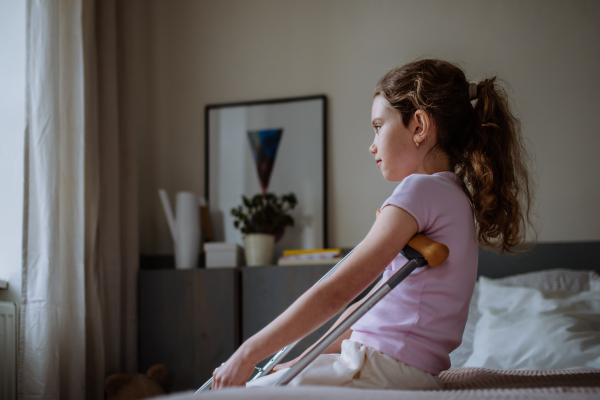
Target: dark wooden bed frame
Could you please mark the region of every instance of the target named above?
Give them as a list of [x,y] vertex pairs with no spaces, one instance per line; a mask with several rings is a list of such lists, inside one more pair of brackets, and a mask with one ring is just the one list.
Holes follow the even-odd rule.
[[525,273],[558,268],[580,270],[593,270],[600,274],[600,261],[597,256],[600,252],[600,242],[592,241],[588,242],[539,243],[528,250],[517,255],[499,254],[489,250],[479,249],[478,277],[482,275],[491,278],[498,278]]

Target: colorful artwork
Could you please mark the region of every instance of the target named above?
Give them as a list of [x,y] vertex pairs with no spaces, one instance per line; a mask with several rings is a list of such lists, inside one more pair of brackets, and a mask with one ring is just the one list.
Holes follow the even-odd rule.
[[258,176],[263,194],[268,193],[268,188],[274,165],[277,152],[282,135],[283,129],[275,129],[251,130],[247,132],[250,146],[253,156]]

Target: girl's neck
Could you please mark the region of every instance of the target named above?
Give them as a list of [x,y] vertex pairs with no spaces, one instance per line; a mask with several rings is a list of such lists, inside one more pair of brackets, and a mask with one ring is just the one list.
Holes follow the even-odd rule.
[[432,175],[436,173],[443,172],[447,171],[454,172],[450,166],[449,158],[445,152],[435,148],[428,152],[425,158],[418,168],[417,173],[424,174]]

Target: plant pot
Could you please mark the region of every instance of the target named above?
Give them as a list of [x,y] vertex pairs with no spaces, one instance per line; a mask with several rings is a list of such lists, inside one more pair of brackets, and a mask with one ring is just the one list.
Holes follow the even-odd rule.
[[263,266],[272,265],[275,236],[270,234],[253,233],[255,234],[248,234],[244,236],[244,242],[246,262],[247,266]]

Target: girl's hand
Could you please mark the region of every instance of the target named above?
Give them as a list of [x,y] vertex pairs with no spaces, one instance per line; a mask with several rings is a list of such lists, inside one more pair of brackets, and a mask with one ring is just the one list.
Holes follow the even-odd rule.
[[245,386],[246,382],[254,370],[255,364],[245,360],[241,357],[236,352],[226,363],[213,372],[213,377],[212,390],[216,390],[233,386]]

